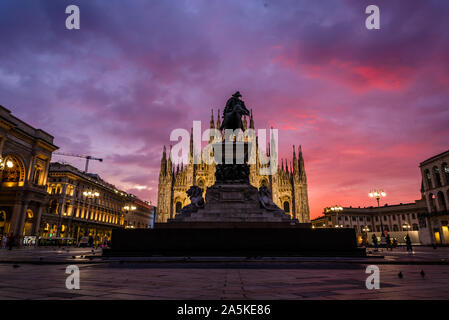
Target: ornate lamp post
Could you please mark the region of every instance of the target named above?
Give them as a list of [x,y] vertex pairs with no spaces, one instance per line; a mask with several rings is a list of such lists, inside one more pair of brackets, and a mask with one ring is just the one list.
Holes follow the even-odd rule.
[[[124,210],[125,214],[128,214],[131,210],[131,212],[136,210],[137,209],[136,206],[129,204],[128,204],[123,207],[123,212]],[[123,227],[128,228],[133,228],[133,226],[130,226],[126,225]]]
[[339,206],[340,205],[336,205],[334,206],[329,208],[329,211],[337,213],[336,214],[336,221],[335,226],[336,228],[340,227],[343,227],[343,225],[338,223],[338,213],[342,211],[343,211],[343,207]]
[[[92,191],[88,190],[90,191],[84,191],[83,194],[87,199],[91,200],[90,202],[89,200],[88,213],[92,215],[92,219],[95,217],[91,211],[91,208],[92,200],[99,197],[100,195],[100,193],[96,191]],[[86,232],[87,235],[89,235],[89,220],[91,219],[87,219]]]
[[363,233],[363,242],[366,246],[368,243],[368,236],[367,234],[370,230],[368,226],[364,226],[362,229]]
[[403,229],[406,229],[407,233],[408,236],[409,233],[409,229],[410,231],[411,227],[408,223],[404,223],[402,226]]
[[[374,189],[369,192],[369,197],[374,198],[377,200],[378,207],[380,207],[380,198],[382,198],[386,196],[386,194],[383,189]],[[386,243],[386,239],[384,233],[382,218],[381,214],[380,216],[381,228],[381,245],[385,245]]]
[[[378,207],[380,207],[380,198],[382,198],[386,196],[386,193],[381,189],[374,189],[369,192],[369,197],[374,198],[377,200]],[[383,228],[382,217],[380,217],[381,223],[381,229],[382,235],[384,231]]]

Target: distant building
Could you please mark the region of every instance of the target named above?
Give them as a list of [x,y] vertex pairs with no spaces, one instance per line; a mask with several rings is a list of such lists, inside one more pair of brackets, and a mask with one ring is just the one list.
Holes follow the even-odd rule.
[[449,232],[448,228],[449,216],[449,150],[432,157],[420,163],[420,167],[422,176],[422,192],[426,201],[427,208],[427,212],[421,215],[421,224],[427,228],[428,232],[422,235],[423,242],[427,244],[449,244]]
[[[207,188],[211,186],[215,183],[215,164],[193,164],[193,139],[191,134],[190,149],[190,160],[188,165],[181,167],[174,167],[170,159],[170,154],[167,155],[165,147],[162,155],[158,188],[158,197],[157,222],[165,222],[169,219],[174,218],[181,208],[189,204],[190,200],[187,196],[186,191],[194,184],[202,188],[205,195]],[[287,162],[282,161],[274,175],[261,175],[259,169],[264,166],[260,163],[258,156],[255,164],[250,165],[250,184],[259,189],[263,184],[271,189],[274,202],[289,215],[293,218],[297,218],[299,222],[306,223],[310,222],[306,172],[301,148],[298,148],[298,155],[293,148],[292,161],[289,166]],[[215,124],[214,118],[212,112],[210,123],[210,129],[220,128],[220,111],[218,111],[218,116]],[[248,126],[246,115],[243,120],[244,129],[248,128],[254,129],[254,122],[252,112],[251,113]],[[256,139],[256,148],[259,148],[258,144]]]
[[77,242],[83,237],[92,236],[96,244],[102,243],[105,237],[111,239],[112,228],[151,228],[153,216],[154,207],[132,195],[118,189],[101,179],[98,175],[83,172],[68,164],[56,163],[51,163],[49,172],[48,185],[47,189],[50,199],[47,209],[43,215],[41,224],[40,237],[46,240],[53,237],[66,238],[72,238]]
[[40,129],[36,129],[12,115],[10,110],[0,106],[0,152],[1,156],[0,171],[1,182],[0,191],[0,235],[13,233],[20,242],[23,237],[37,235],[42,215],[46,208],[48,200],[48,196],[46,192],[47,176],[52,153],[59,148],[53,144],[53,136]]
[[319,217],[311,221],[313,228],[353,228],[356,233],[359,244],[365,235],[370,244],[371,238],[373,233],[380,237],[382,229],[390,234],[390,237],[397,239],[399,244],[405,242],[404,236],[409,232],[413,242],[420,243],[420,231],[419,216],[426,212],[426,204],[424,200],[419,200],[412,203],[393,205],[386,205],[379,207],[365,207],[361,208],[343,207],[341,211],[333,211],[328,208],[324,209],[324,216]]

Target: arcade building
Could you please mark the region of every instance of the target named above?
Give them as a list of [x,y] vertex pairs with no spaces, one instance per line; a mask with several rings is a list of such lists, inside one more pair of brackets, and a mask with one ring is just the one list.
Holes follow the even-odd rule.
[[19,237],[36,235],[39,231],[42,215],[46,210],[49,198],[46,191],[47,177],[52,153],[59,148],[53,144],[53,136],[40,129],[36,129],[12,115],[10,110],[0,106],[0,194],[0,236],[12,234]]
[[68,164],[51,163],[52,153],[59,148],[53,144],[54,137],[40,129],[36,129],[11,114],[10,110],[0,105],[0,238],[14,234],[17,245],[30,244],[34,245],[38,240],[61,239],[71,239],[71,243],[77,243],[83,237],[92,236],[95,244],[102,243],[105,238],[111,239],[112,228],[147,228],[151,227],[155,211],[155,207],[131,194],[127,193],[104,181],[98,175],[83,172]]
[[41,239],[61,238],[72,239],[78,243],[82,237],[92,236],[96,245],[102,243],[106,237],[110,241],[113,228],[150,228],[152,223],[154,207],[131,194],[125,192],[106,182],[96,174],[85,173],[70,165],[59,163],[51,163],[50,166],[47,191],[49,195],[48,208],[43,214],[39,235]]

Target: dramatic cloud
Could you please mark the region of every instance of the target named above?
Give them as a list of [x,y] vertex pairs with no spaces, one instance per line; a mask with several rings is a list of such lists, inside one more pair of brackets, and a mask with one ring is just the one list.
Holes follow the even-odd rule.
[[[366,197],[370,188],[384,187],[388,194],[388,203],[409,202],[419,198],[420,177],[418,163],[431,156],[448,149],[449,91],[449,3],[442,1],[378,0],[381,11],[381,30],[368,30],[364,27],[366,6],[372,2],[357,0],[337,1],[262,0],[236,1],[203,0],[155,1],[109,1],[77,0],[81,11],[81,30],[65,29],[65,8],[73,1],[3,0],[0,4],[0,103],[24,120],[51,133],[62,151],[104,157],[104,163],[91,162],[91,169],[107,180],[145,199],[157,202],[157,183],[162,147],[169,144],[169,132],[176,127],[190,129],[193,120],[202,120],[204,129],[208,126],[211,108],[217,110],[236,89],[241,91],[248,106],[253,109],[257,128],[280,128],[280,153],[282,158],[291,160],[291,145],[302,145],[307,169],[312,217],[318,216],[327,205],[361,206],[374,204]],[[84,166],[82,159],[63,158],[80,167]]]

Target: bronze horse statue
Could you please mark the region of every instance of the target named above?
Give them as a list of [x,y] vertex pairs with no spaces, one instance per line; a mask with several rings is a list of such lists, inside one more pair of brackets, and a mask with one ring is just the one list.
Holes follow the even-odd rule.
[[230,129],[234,130],[236,129],[240,129],[244,131],[243,123],[241,117],[244,115],[250,115],[249,111],[244,104],[243,101],[236,102],[233,107],[231,112],[228,112],[224,114],[224,118],[222,123],[220,127],[220,132],[224,129]]

